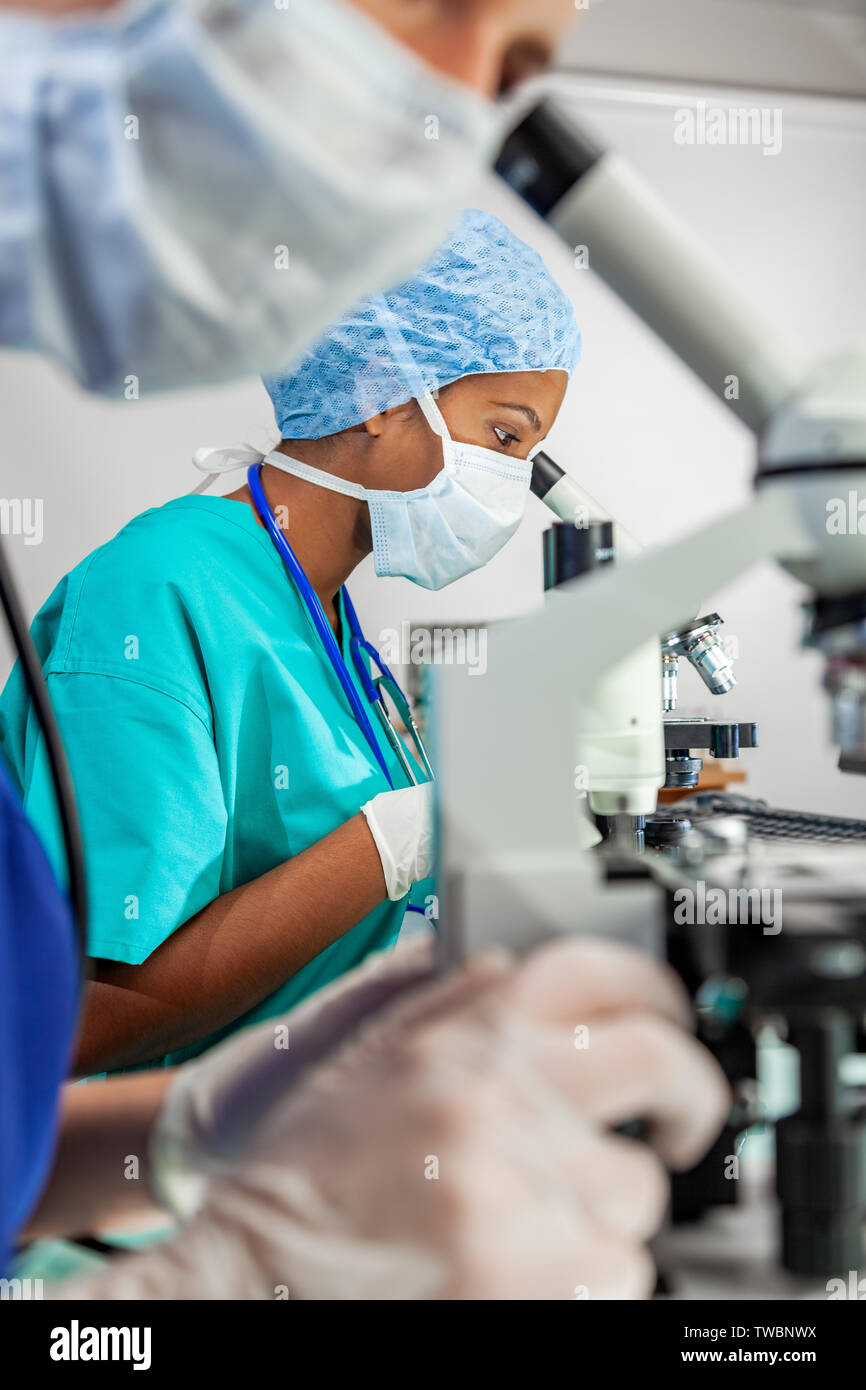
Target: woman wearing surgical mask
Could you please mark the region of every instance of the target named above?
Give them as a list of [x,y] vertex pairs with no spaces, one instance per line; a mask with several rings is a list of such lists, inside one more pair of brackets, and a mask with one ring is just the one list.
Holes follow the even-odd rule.
[[[355,615],[344,585],[371,549],[379,576],[399,575],[437,589],[483,565],[515,533],[530,490],[530,454],[551,429],[579,354],[580,336],[570,304],[537,255],[490,215],[470,211],[423,271],[390,293],[360,302],[290,369],[266,380],[283,442],[262,460],[249,450],[202,451],[207,472],[252,463],[247,484],[227,497],[186,496],[137,518],[61,582],[32,628],[79,793],[91,892],[89,952],[95,964],[77,1065],[88,1072],[153,1061],[177,1062],[203,1051],[234,1027],[276,1015],[398,938],[409,890],[430,874],[430,789],[419,766],[415,787],[375,719],[352,650]],[[27,811],[51,844],[53,832],[51,786],[22,682],[14,673],[0,704],[0,745],[19,780]],[[280,527],[275,538],[262,522],[267,515]]]

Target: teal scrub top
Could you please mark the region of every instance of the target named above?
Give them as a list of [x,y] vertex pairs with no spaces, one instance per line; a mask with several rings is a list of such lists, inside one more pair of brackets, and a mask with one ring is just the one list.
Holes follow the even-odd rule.
[[[140,515],[63,579],[35,619],[32,631],[71,766],[81,816],[90,894],[89,954],[137,965],[208,903],[306,849],[356,814],[364,802],[388,787],[354,716],[303,601],[254,510],[243,502],[195,496],[178,499]],[[397,938],[406,906],[386,900],[244,1016],[218,1032],[161,1060],[168,1066],[199,1054],[237,1028],[280,1014]],[[28,811],[59,873],[64,861],[46,755],[17,666],[0,698],[0,744]],[[406,778],[383,738],[382,749],[395,787],[406,786]]]

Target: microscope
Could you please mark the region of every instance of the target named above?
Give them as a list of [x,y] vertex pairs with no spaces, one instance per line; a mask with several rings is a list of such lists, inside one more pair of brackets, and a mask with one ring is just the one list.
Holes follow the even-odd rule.
[[[635,688],[642,680],[654,704],[657,685],[655,643],[643,648],[619,668],[616,682],[606,681],[597,693],[600,720],[608,722],[609,738],[597,743],[586,766],[589,804],[603,839],[611,838],[617,827],[623,832],[622,816],[629,815],[635,848],[660,847],[690,826],[688,821],[655,809],[659,788],[678,795],[698,786],[703,765],[702,752],[710,752],[715,759],[738,759],[742,748],[757,747],[758,725],[679,714],[679,661],[692,668],[712,695],[726,695],[736,684],[732,661],[721,638],[722,617],[712,612],[661,636],[661,699],[664,769],[662,782],[650,775],[638,790],[634,767],[644,764],[652,768],[659,735],[654,718],[641,720],[634,714]],[[540,451],[533,459],[532,492],[559,517],[543,535],[543,578],[545,594],[616,560],[618,547],[633,555],[641,548],[619,523],[601,513],[600,505],[575,484],[550,456]],[[642,750],[631,759],[632,766],[614,786],[610,773],[620,764],[627,737]],[[610,738],[618,726],[621,734],[617,745]]]
[[862,1229],[866,1210],[866,1128],[857,1093],[841,1064],[866,1046],[866,824],[804,813],[754,815],[754,802],[698,791],[676,806],[681,831],[641,848],[639,835],[617,836],[614,854],[587,848],[586,811],[650,825],[665,782],[694,793],[702,750],[728,755],[757,743],[754,725],[704,727],[678,714],[676,679],[684,660],[718,694],[734,679],[705,597],[770,557],[807,588],[805,645],[822,653],[832,732],[844,771],[866,770],[866,543],[858,528],[827,525],[841,498],[866,496],[866,351],[814,368],[743,300],[720,266],[619,156],[601,149],[551,97],[529,109],[501,149],[499,175],[572,246],[588,246],[591,266],[756,436],[755,494],[747,505],[668,545],[642,551],[578,483],[540,455],[534,487],[561,523],[545,541],[546,603],[540,612],[490,630],[486,680],[460,683],[446,667],[435,672],[441,953],[445,964],[476,948],[500,942],[520,951],[555,934],[606,933],[669,957],[694,998],[700,1033],[731,1079],[736,1105],[727,1130],[700,1166],[675,1185],[674,1215],[687,1221],[734,1202],[739,1184],[726,1180],[727,1160],[752,1122],[757,1033],[770,1023],[796,1051],[800,1073],[798,1107],[776,1125],[777,1260],[785,1269],[814,1279],[863,1267]]

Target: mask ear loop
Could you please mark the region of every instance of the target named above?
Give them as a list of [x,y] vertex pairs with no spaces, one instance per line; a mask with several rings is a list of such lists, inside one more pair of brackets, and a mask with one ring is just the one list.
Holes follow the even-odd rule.
[[261,461],[283,472],[297,477],[333,492],[348,496],[360,501],[368,501],[368,491],[363,485],[354,483],[307,464],[288,455],[274,451],[263,456]]
[[428,383],[415,361],[395,317],[383,297],[379,295],[374,297],[373,302],[379,324],[391,353],[393,362],[406,384],[411,395],[418,403],[433,432],[444,441],[451,441],[450,432],[433,396]]
[[435,434],[445,441],[451,442],[451,437],[447,425],[435,400],[429,390],[415,398],[429,425]]

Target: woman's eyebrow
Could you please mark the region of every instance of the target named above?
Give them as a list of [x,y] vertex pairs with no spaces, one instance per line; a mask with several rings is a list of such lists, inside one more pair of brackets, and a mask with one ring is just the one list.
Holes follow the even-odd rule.
[[540,431],[542,428],[542,423],[536,411],[527,405],[515,403],[498,401],[493,401],[492,404],[500,407],[517,411],[524,414],[536,430]]

